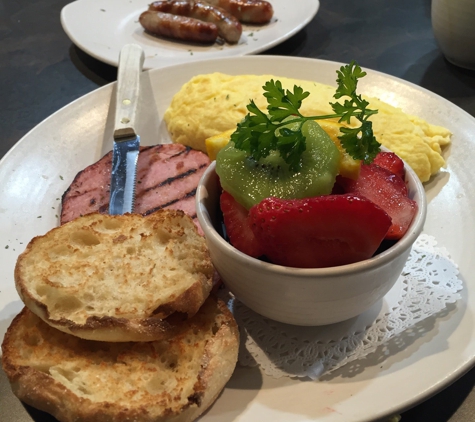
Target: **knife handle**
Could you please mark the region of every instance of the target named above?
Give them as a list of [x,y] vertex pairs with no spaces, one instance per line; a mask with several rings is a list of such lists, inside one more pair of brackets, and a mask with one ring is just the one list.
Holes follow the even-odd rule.
[[119,58],[118,73],[114,134],[114,138],[119,138],[132,136],[136,136],[136,117],[140,85],[140,77],[142,70],[144,59],[144,53],[141,47],[135,44],[126,44],[121,50]]

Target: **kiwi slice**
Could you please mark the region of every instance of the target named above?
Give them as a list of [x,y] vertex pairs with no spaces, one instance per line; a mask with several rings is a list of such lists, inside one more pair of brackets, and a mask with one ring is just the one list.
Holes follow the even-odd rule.
[[[248,156],[246,152],[235,148],[233,142],[229,142],[218,154],[216,160],[216,171],[219,177],[222,188],[232,195],[237,201],[247,209],[260,202],[265,198],[272,196],[287,199],[295,199],[330,194],[332,190],[339,167],[340,152],[328,135],[315,121],[307,121],[302,124],[302,132],[306,139],[306,149],[301,155],[302,165],[301,170],[295,173],[290,170],[278,151],[272,151],[267,157],[256,160]],[[291,123],[288,127],[295,130],[295,126],[302,123]]]

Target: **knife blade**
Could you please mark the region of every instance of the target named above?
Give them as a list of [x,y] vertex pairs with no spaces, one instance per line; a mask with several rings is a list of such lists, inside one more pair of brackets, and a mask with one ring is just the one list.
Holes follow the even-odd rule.
[[141,47],[135,44],[126,44],[121,50],[119,57],[114,131],[113,136],[113,150],[110,191],[109,214],[114,215],[133,212],[135,199],[136,170],[140,144],[140,138],[136,130],[136,121],[137,109],[140,91],[140,80],[144,59],[144,53]]

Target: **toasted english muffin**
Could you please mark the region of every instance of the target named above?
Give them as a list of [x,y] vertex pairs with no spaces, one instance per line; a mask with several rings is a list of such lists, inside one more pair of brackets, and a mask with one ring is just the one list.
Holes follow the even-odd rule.
[[117,422],[127,421],[144,422],[180,422],[193,421],[213,403],[231,376],[236,364],[238,352],[239,334],[234,318],[223,302],[210,297],[196,315],[183,324],[180,331],[171,339],[151,342],[110,343],[85,340],[62,332],[45,323],[25,307],[15,318],[7,331],[2,346],[3,355],[2,363],[14,393],[23,402],[51,414],[60,421]]
[[145,217],[133,214],[112,216],[95,213],[80,217],[33,239],[18,259],[15,270],[15,280],[17,291],[27,307],[46,322],[59,330],[85,339],[116,342],[125,341],[148,341],[161,339],[173,334],[177,321],[194,315],[209,295],[212,287],[213,268],[204,238],[199,234],[191,218],[180,211],[162,210]]

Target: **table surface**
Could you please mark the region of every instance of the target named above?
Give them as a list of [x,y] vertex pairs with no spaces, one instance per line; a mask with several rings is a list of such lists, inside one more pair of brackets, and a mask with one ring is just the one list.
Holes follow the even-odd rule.
[[[355,59],[363,67],[384,72],[424,87],[447,99],[475,117],[475,72],[456,67],[445,60],[438,47],[432,31],[430,16],[430,0],[364,0],[357,2],[353,0],[321,0],[320,9],[309,25],[285,42],[261,54],[294,56],[344,62]],[[64,33],[60,23],[60,11],[69,2],[62,0],[0,0],[0,93],[2,101],[2,110],[0,114],[0,158],[31,129],[57,110],[94,89],[116,80],[117,69],[94,59],[75,46]],[[460,422],[475,421],[475,368],[451,385],[417,406],[402,413],[402,422],[428,421],[435,422]],[[8,422],[55,421],[52,417],[22,404],[13,396],[4,373],[0,370],[0,419]]]

